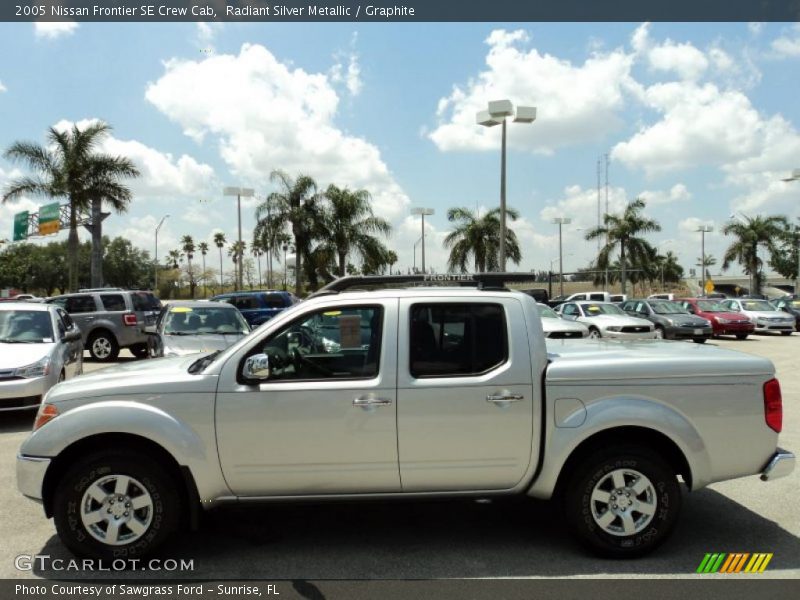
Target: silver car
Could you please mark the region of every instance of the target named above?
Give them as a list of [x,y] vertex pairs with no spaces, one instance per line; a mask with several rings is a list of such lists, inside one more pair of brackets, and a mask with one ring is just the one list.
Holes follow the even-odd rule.
[[721,304],[728,310],[745,315],[749,320],[755,324],[755,333],[779,332],[783,335],[791,335],[795,328],[795,321],[794,317],[777,309],[766,300],[738,298],[725,300]]
[[539,315],[541,317],[542,325],[545,336],[550,339],[559,339],[584,338],[589,336],[589,329],[583,324],[576,321],[572,321],[565,319],[560,316],[551,308],[544,304],[538,303]]
[[56,306],[24,302],[0,303],[0,411],[7,411],[37,408],[46,392],[57,383],[82,372],[83,348],[80,331],[65,311]]
[[148,345],[149,354],[152,358],[167,356],[181,356],[195,353],[222,350],[235,343],[250,332],[250,328],[244,318],[234,306],[229,304],[204,301],[186,301],[182,302],[172,302],[162,310],[155,326],[145,328],[149,336]]
[[629,316],[619,307],[614,304],[606,302],[568,302],[557,307],[556,312],[567,319],[582,323],[589,328],[589,337],[596,338],[643,339],[654,339],[656,336],[654,324],[647,320]]

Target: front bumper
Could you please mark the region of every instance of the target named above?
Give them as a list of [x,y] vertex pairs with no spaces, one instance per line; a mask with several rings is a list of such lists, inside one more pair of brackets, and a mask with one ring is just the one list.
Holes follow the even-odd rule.
[[49,381],[49,376],[42,376],[33,378],[23,378],[7,379],[0,382],[0,412],[5,411],[19,410],[38,407],[41,402],[42,397],[52,384]]
[[631,340],[655,339],[655,330],[644,332],[619,332],[606,330],[602,330],[601,337],[612,339]]
[[29,498],[41,501],[43,497],[42,491],[45,474],[52,460],[47,458],[18,455],[16,471],[17,477],[17,485],[20,492],[25,496]]
[[755,325],[749,321],[744,323],[719,323],[714,326],[714,335],[726,335],[746,333],[751,335],[755,330]]
[[691,339],[710,338],[713,334],[713,328],[709,327],[679,326],[674,326],[666,328],[666,334],[668,338],[681,339]]
[[768,462],[761,474],[761,481],[770,481],[787,476],[793,472],[796,460],[795,455],[791,452],[778,448],[775,453]]

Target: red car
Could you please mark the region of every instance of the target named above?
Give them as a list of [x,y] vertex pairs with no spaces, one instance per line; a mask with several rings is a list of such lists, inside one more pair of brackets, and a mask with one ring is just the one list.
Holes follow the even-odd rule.
[[733,335],[742,340],[747,338],[755,329],[755,324],[741,314],[728,311],[717,299],[703,298],[684,298],[675,300],[690,312],[711,322],[714,336],[723,335]]

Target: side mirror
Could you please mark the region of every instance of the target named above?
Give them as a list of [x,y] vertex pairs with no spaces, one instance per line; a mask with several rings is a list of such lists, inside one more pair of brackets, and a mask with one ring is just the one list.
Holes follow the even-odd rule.
[[268,355],[264,354],[255,354],[246,359],[243,366],[242,374],[245,379],[257,381],[265,381],[269,379],[271,374]]
[[157,333],[157,327],[154,325],[149,325],[144,328],[144,333],[148,335],[156,335]]
[[81,335],[80,331],[69,331],[63,337],[64,342],[72,342],[80,340],[82,336]]

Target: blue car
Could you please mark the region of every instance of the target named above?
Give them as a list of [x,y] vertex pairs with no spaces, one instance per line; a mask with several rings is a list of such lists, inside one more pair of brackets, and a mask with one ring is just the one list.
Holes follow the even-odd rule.
[[229,303],[236,307],[252,328],[259,326],[290,306],[301,301],[290,292],[273,290],[259,290],[257,291],[248,291],[234,292],[217,295],[209,299],[212,301]]

